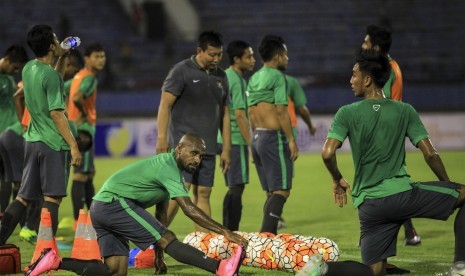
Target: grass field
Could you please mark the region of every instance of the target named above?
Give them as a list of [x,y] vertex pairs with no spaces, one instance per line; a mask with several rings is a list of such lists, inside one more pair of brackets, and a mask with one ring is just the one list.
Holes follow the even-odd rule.
[[[331,238],[337,243],[341,252],[340,260],[355,260],[360,261],[360,250],[355,247],[359,237],[359,227],[356,209],[349,205],[343,208],[336,207],[332,202],[331,179],[322,162],[319,154],[307,154],[300,156],[296,163],[296,174],[291,195],[286,204],[283,216],[286,218],[287,227],[279,232]],[[390,262],[407,269],[411,270],[413,275],[435,275],[435,272],[445,271],[451,264],[453,257],[454,245],[453,228],[454,214],[447,222],[418,219],[414,219],[414,224],[422,240],[421,246],[413,247],[402,246],[403,236],[403,230],[399,233],[397,256],[389,259]],[[258,231],[261,225],[262,215],[262,208],[265,196],[261,189],[253,166],[251,172],[251,182],[246,189],[243,197],[244,205],[240,231],[251,232]],[[449,174],[451,180],[461,183],[465,183],[465,152],[442,152],[441,156]],[[97,190],[107,177],[120,168],[137,160],[136,158],[97,158],[96,163],[97,173],[95,182]],[[424,161],[421,153],[407,153],[407,166],[413,179],[419,181],[435,180],[436,178]],[[222,202],[226,189],[223,182],[223,178],[217,169],[216,181],[211,198],[212,210],[212,215],[214,219],[221,222]],[[204,275],[209,274],[202,270],[178,263],[165,254],[168,265],[169,275]],[[186,235],[194,230],[194,224],[180,212],[170,228],[174,231],[181,241]],[[29,264],[35,248],[27,243],[20,241],[18,237],[19,226],[8,242],[19,245],[21,249],[23,267]],[[347,153],[340,153],[338,157],[338,163],[345,178],[351,182],[353,178],[353,168],[351,155]],[[240,275],[290,275],[285,272],[264,270],[253,268],[243,267]],[[60,209],[60,218],[67,216],[72,216],[70,197],[66,197]],[[65,236],[66,242],[71,245],[74,234],[71,230],[59,229],[58,236]],[[129,275],[153,275],[153,269],[136,269],[130,268]],[[70,251],[59,251],[63,257],[70,256]],[[58,272],[53,275],[73,275],[70,273]]]

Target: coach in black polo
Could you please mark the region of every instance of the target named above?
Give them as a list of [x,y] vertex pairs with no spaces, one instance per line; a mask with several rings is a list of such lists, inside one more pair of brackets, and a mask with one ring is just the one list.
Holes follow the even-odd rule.
[[[230,161],[230,149],[231,145],[230,134],[229,96],[226,74],[218,66],[222,58],[223,50],[222,35],[214,31],[207,31],[200,34],[198,41],[197,54],[176,64],[171,70],[165,80],[162,89],[162,94],[158,114],[158,139],[156,149],[157,153],[167,152],[177,144],[183,135],[190,132],[197,134],[206,142],[206,152],[198,169],[194,174],[184,173],[185,181],[188,188],[192,185],[195,204],[209,216],[211,215],[210,202],[211,191],[213,186],[215,170],[215,155],[217,151],[217,136],[218,130],[222,130],[223,142],[223,150],[220,163],[224,174],[228,169]],[[175,202],[171,200],[167,220],[169,226],[179,208]],[[209,231],[196,225],[196,231]]]

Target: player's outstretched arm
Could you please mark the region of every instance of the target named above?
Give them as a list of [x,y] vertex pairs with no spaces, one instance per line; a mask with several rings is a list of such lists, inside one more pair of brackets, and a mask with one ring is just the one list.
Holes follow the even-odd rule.
[[434,147],[433,146],[429,138],[426,138],[417,143],[417,147],[422,151],[424,158],[426,162],[434,173],[438,178],[441,181],[449,181],[449,177],[448,176],[444,165],[438,153]]
[[248,247],[247,246],[247,241],[239,235],[227,229],[223,226],[209,217],[200,209],[192,203],[190,197],[176,197],[175,200],[181,208],[185,215],[192,219],[195,223],[214,232],[225,236],[228,240],[240,245],[244,248]]
[[230,164],[231,160],[230,161],[231,139],[230,115],[229,107],[230,106],[224,106],[224,112],[222,122],[222,131],[223,147],[222,152],[220,158],[220,165],[222,169],[222,173],[225,174],[229,169]]

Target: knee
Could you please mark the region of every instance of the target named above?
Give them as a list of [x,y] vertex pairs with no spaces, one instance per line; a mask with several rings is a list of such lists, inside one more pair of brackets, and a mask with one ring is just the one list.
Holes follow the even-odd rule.
[[277,191],[273,191],[272,194],[275,194],[280,195],[286,198],[287,199],[290,195],[290,190],[275,190]]
[[197,190],[197,195],[199,199],[209,200],[211,193],[212,189],[209,187],[201,187],[199,186]]
[[177,240],[177,238],[175,234],[172,231],[168,230],[167,230],[163,236],[157,241],[155,245],[163,250],[165,250],[166,246],[172,242],[172,241]]

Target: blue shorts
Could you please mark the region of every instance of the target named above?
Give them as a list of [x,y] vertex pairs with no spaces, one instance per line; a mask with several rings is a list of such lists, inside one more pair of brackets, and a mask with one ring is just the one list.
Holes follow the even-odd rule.
[[151,245],[155,244],[165,233],[166,229],[154,216],[131,200],[124,198],[119,198],[107,203],[96,200],[93,200],[90,209],[91,221],[96,232],[101,256],[105,258],[112,256],[129,256],[129,241],[131,241],[142,250],[146,249]]
[[288,142],[286,136],[282,131],[258,129],[253,132],[252,153],[256,168],[263,190],[269,192],[280,190],[290,190],[292,187],[293,163],[290,159],[290,151]]
[[450,215],[454,212],[461,185],[456,183],[436,181],[437,182],[422,182],[412,183],[412,189],[407,191],[382,198],[374,199],[365,199],[363,203],[358,207],[358,212],[361,228],[361,242],[362,262],[367,265],[371,265],[396,255],[396,242],[398,233],[400,228],[405,221],[412,218],[429,218],[439,220],[447,220]]
[[25,142],[25,152],[24,167],[22,181],[18,196],[27,200],[35,200],[43,198],[43,196],[60,197],[65,197],[66,195],[69,176],[71,155],[69,151],[55,151],[43,142]]

